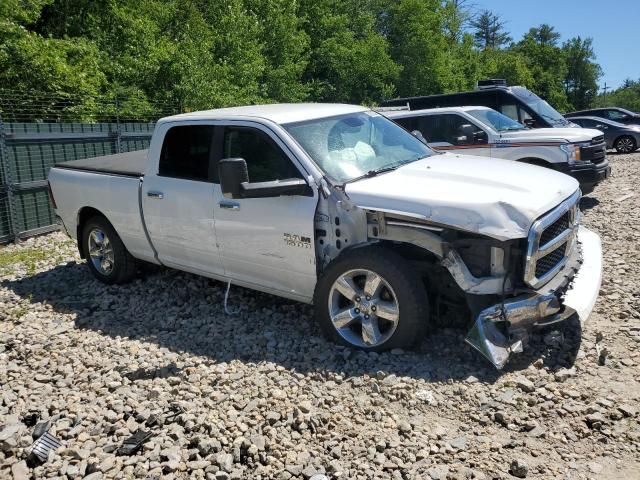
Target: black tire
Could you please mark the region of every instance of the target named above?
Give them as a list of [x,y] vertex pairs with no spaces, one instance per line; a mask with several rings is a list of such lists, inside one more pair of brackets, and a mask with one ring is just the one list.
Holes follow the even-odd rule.
[[634,152],[637,148],[637,144],[634,138],[627,135],[623,135],[615,140],[614,147],[618,153],[626,154]]
[[[314,296],[315,317],[321,329],[327,338],[340,344],[367,351],[381,351],[397,348],[410,348],[422,339],[427,330],[429,319],[429,304],[425,286],[419,276],[408,261],[392,250],[387,248],[375,246],[356,248],[347,252],[330,264],[317,283]],[[335,282],[346,273],[365,270],[378,274],[391,288],[391,292],[384,287],[381,295],[388,294],[387,298],[396,297],[398,317],[395,329],[387,328],[388,339],[375,346],[356,344],[345,339],[332,322],[330,311],[330,300]],[[357,323],[348,327],[353,332],[363,331]],[[345,309],[351,309],[353,305],[343,296],[345,303]],[[381,323],[384,327],[387,321],[383,318]],[[368,305],[367,309],[374,308]]]
[[[115,230],[108,220],[102,216],[95,216],[86,221],[82,230],[82,248],[85,253],[88,268],[95,277],[102,282],[108,284],[120,284],[128,282],[135,277],[137,270],[137,262],[129,253]],[[107,238],[113,252],[111,264],[111,268],[107,271],[101,271],[94,263],[92,256],[90,254],[89,239],[91,232],[102,232]]]

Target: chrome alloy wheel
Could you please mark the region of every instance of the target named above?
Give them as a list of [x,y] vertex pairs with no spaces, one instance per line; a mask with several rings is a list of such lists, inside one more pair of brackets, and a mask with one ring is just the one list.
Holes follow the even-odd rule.
[[110,275],[114,267],[114,252],[108,237],[103,231],[98,228],[93,228],[88,236],[88,251],[92,264],[99,273],[106,276]]
[[631,153],[634,149],[634,143],[632,139],[628,137],[623,137],[616,143],[616,147],[620,152],[625,153]]
[[349,270],[340,276],[331,287],[328,300],[329,316],[334,327],[340,336],[353,346],[369,348],[381,345],[391,337],[397,328],[399,320],[399,304],[395,293],[388,282],[381,276],[372,271],[364,269]]

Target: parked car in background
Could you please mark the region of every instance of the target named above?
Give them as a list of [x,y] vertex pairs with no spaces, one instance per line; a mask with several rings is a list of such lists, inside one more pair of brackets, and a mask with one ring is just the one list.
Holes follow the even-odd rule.
[[615,107],[608,107],[606,108],[602,108],[578,111],[565,114],[565,117],[570,119],[572,122],[575,117],[600,117],[612,121],[624,124],[635,125],[640,125],[640,113],[636,113],[623,108]]
[[624,124],[602,118],[590,116],[573,117],[572,121],[585,128],[594,129],[598,130],[604,133],[605,140],[607,148],[614,148],[620,153],[633,153],[640,145],[640,125],[636,125]]
[[505,80],[499,79],[478,81],[477,90],[468,92],[403,98],[388,100],[381,103],[382,107],[407,106],[412,110],[418,110],[445,107],[461,107],[471,105],[478,105],[491,108],[531,128],[555,128],[578,127],[558,112],[545,101],[524,87],[520,86],[507,86]]
[[77,240],[80,253],[94,277],[107,284],[122,283],[134,277],[138,260],[164,265],[315,305],[316,319],[328,337],[345,345],[370,351],[407,347],[420,340],[431,319],[470,327],[465,340],[500,369],[512,353],[522,351],[530,330],[576,316],[586,321],[599,293],[602,265],[600,237],[580,225],[580,192],[575,179],[551,170],[515,162],[437,152],[382,115],[360,106],[327,104],[276,104],[193,112],[159,120],[147,154],[137,152],[62,163],[49,170],[50,193],[55,210],[68,234]]
[[381,112],[411,132],[419,132],[432,148],[442,151],[451,151],[471,155],[480,155],[517,161],[547,167],[570,175],[579,180],[583,194],[591,192],[594,186],[609,175],[610,169],[606,156],[604,138],[600,131],[575,128],[556,128],[530,129],[506,116],[490,108],[479,106],[469,106],[419,110],[390,110]]

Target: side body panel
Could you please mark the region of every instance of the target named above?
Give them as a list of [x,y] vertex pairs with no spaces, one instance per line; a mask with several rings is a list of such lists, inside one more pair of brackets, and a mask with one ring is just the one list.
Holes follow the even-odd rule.
[[205,274],[224,275],[224,270],[216,239],[214,223],[214,184],[209,181],[199,181],[158,175],[158,161],[161,154],[163,142],[167,131],[174,126],[209,125],[213,122],[182,121],[184,122],[163,122],[156,127],[149,154],[149,160],[141,192],[142,210],[148,232],[159,259],[162,264],[176,268],[189,270]]
[[[152,242],[158,254],[158,259],[165,265],[177,268],[188,267],[206,273],[223,274],[224,270],[216,241],[213,206],[214,196],[214,185],[203,182],[154,176],[145,179],[142,188],[142,202],[144,218]],[[162,198],[150,195],[158,193]]]
[[49,175],[49,179],[54,197],[57,205],[57,211],[69,233],[75,236],[80,210],[84,207],[91,207],[101,212],[111,223],[117,231],[128,250],[134,257],[151,262],[155,262],[152,249],[147,240],[142,223],[139,208],[139,189],[140,179],[135,177],[109,175],[66,169],[52,168]]
[[215,228],[226,274],[231,279],[281,292],[286,296],[311,300],[317,279],[314,234],[314,219],[318,201],[317,187],[296,152],[296,147],[285,131],[278,126],[249,121],[223,121],[223,125],[256,129],[267,135],[288,158],[312,187],[313,196],[277,196],[265,198],[250,198],[232,199],[224,197],[219,184],[214,185],[214,208]]

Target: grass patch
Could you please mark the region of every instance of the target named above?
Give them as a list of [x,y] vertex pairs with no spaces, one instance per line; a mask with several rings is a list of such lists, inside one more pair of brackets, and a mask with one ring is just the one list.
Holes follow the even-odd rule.
[[28,274],[34,274],[37,267],[38,262],[45,260],[50,257],[51,253],[37,248],[32,248],[28,249],[22,249],[16,250],[0,249],[0,274],[7,274],[12,271],[12,267],[18,264],[21,264],[25,266]]

